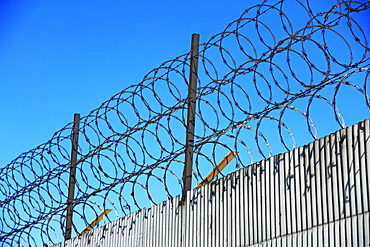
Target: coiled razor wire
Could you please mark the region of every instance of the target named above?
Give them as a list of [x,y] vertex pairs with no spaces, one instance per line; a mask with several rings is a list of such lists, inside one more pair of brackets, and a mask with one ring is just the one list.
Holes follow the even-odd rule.
[[[233,162],[219,177],[260,160],[310,142],[346,126],[344,119],[346,113],[352,121],[360,121],[369,117],[370,102],[368,90],[369,74],[368,37],[369,31],[362,28],[364,16],[369,15],[369,3],[354,1],[340,1],[326,11],[316,11],[310,2],[295,0],[266,1],[249,8],[236,20],[232,22],[221,32],[199,47],[199,57],[198,86],[196,94],[196,114],[193,173],[198,184],[229,151],[239,152]],[[146,75],[141,83],[129,87],[115,95],[89,114],[81,119],[76,181],[73,233],[74,237],[106,208],[115,210],[108,217],[108,221],[124,216],[136,210],[156,204],[181,193],[184,164],[188,81],[190,58],[190,52],[166,62]],[[63,241],[67,202],[72,122],[60,130],[47,142],[21,155],[0,170],[0,246],[29,246],[52,245]]]

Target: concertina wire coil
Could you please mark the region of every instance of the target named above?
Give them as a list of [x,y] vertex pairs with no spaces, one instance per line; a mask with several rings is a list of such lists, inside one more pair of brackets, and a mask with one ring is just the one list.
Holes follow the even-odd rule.
[[[225,30],[199,46],[199,66],[196,96],[196,110],[193,175],[198,184],[228,151],[238,152],[233,164],[221,176],[281,152],[285,152],[319,138],[319,126],[328,121],[331,129],[323,128],[324,135],[346,126],[342,109],[355,106],[358,114],[357,122],[369,116],[370,102],[367,89],[369,77],[368,36],[356,16],[369,12],[370,4],[353,1],[340,1],[325,11],[315,11],[308,1],[283,0],[270,2],[265,1],[249,8],[236,20],[230,23]],[[80,125],[73,226],[75,235],[104,209],[110,208],[115,212],[108,216],[109,222],[141,208],[156,204],[180,194],[182,190],[182,175],[184,163],[188,83],[190,52],[164,63],[147,74],[141,83],[128,87],[82,118]],[[63,240],[67,202],[70,154],[73,123],[69,123],[45,143],[19,156],[0,170],[0,246],[24,245],[37,246],[40,241],[49,246]],[[302,14],[298,21],[293,14]],[[294,11],[288,9],[288,5],[294,5]]]

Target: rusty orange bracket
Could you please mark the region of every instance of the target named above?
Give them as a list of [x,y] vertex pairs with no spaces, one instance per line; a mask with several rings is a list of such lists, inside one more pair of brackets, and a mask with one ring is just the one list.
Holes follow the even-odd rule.
[[101,213],[100,213],[98,217],[91,222],[79,235],[79,236],[89,232],[91,230],[111,211],[113,210],[109,209],[106,209]]
[[225,156],[213,170],[205,177],[201,183],[197,185],[197,189],[198,188],[207,184],[213,180],[226,166],[236,155],[239,152],[235,152],[231,151]]

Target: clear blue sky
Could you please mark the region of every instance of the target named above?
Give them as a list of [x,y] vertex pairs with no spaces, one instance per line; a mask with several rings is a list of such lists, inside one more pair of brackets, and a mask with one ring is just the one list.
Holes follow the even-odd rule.
[[21,153],[29,150],[49,140],[53,133],[72,121],[74,112],[84,116],[103,102],[130,85],[139,83],[145,74],[165,61],[189,51],[191,33],[201,33],[201,42],[207,41],[212,35],[222,31],[228,23],[238,18],[246,7],[245,1],[200,1],[186,0],[167,1],[161,0],[127,1],[85,1],[57,1],[1,0],[0,5],[0,157],[1,168]]

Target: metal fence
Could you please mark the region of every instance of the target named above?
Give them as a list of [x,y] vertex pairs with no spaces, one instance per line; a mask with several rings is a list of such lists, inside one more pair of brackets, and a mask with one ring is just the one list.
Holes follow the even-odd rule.
[[[21,155],[0,170],[0,246],[20,245],[29,246],[52,245],[63,241],[67,234],[65,229],[68,204],[73,206],[73,220],[71,235],[75,236],[105,209],[114,209],[107,217],[108,222],[175,197],[183,191],[183,174],[186,150],[190,146],[193,151],[192,168],[193,181],[190,187],[202,181],[209,171],[213,169],[221,158],[230,151],[237,152],[236,159],[217,178],[256,162],[293,149],[346,126],[343,115],[351,124],[369,117],[370,103],[368,94],[369,62],[368,30],[363,30],[367,21],[363,17],[369,14],[369,4],[353,1],[341,1],[325,10],[313,2],[294,0],[281,0],[261,3],[246,9],[240,17],[228,25],[223,31],[197,47],[197,54],[188,53],[166,62],[146,75],[141,83],[128,87],[79,120],[79,139],[75,162],[76,174],[72,177],[77,181],[73,199],[68,201],[68,195],[71,161],[73,123],[68,124],[60,130],[47,142]],[[190,128],[187,121],[188,107],[193,101],[195,109],[193,142],[187,143],[185,137]],[[188,96],[189,74],[196,74],[195,99]],[[200,61],[196,72],[190,63],[195,57]]]
[[138,211],[67,242],[66,247],[93,246],[109,247],[114,246],[158,246],[162,247],[183,246],[312,246],[370,246],[370,178],[370,120],[366,120],[287,153],[277,155],[237,171],[208,185],[189,191],[185,207],[179,205],[179,196],[159,204],[151,208]]

